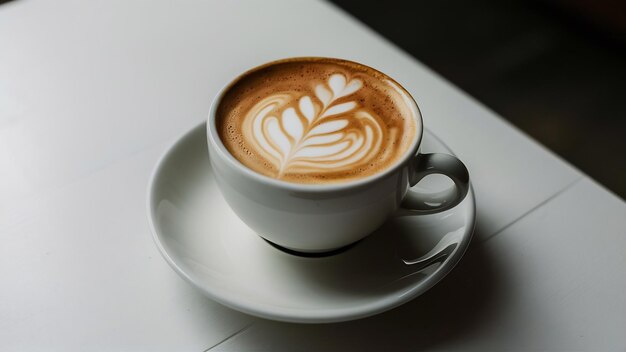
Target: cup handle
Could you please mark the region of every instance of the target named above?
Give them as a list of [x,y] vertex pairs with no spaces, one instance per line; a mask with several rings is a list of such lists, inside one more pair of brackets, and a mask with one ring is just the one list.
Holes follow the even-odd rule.
[[434,153],[430,154],[418,154],[413,157],[413,161],[409,176],[410,187],[415,185],[426,176],[432,174],[441,174],[450,178],[454,183],[454,189],[426,195],[415,192],[409,192],[402,203],[402,207],[397,215],[401,216],[406,215],[420,215],[438,213],[452,208],[458,205],[467,195],[469,188],[469,174],[467,169],[463,163],[458,159],[451,155],[439,153]]

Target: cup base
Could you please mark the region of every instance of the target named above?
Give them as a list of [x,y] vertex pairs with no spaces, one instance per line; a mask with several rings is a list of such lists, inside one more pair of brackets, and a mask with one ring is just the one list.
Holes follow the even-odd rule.
[[363,240],[357,241],[348,245],[335,249],[329,251],[315,252],[304,252],[291,249],[281,246],[262,237],[261,238],[273,247],[285,253],[296,256],[300,257],[311,258],[322,258],[332,256],[343,253],[348,250],[352,248]]

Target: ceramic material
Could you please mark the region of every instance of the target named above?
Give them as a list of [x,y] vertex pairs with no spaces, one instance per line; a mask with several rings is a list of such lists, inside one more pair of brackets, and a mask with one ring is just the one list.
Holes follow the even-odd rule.
[[[457,192],[443,192],[437,197],[420,197],[416,191],[411,196],[411,204],[416,204],[415,209],[425,213],[441,212],[455,206],[466,197],[469,186],[469,175],[465,166],[456,157],[445,154],[430,155],[419,152],[422,139],[423,123],[417,105],[408,92],[397,83],[397,89],[402,91],[407,104],[411,105],[415,120],[416,132],[410,147],[393,165],[376,174],[353,181],[334,184],[295,184],[261,175],[244,166],[230,154],[220,139],[216,123],[216,112],[222,97],[229,87],[225,87],[212,102],[207,124],[207,138],[211,164],[215,174],[217,183],[226,201],[242,220],[262,237],[285,248],[301,252],[325,252],[349,245],[363,238],[379,227],[398,209],[408,190],[426,176],[435,173],[445,174],[454,182]],[[275,61],[258,67],[245,74],[278,63],[302,58]]]
[[[156,244],[166,260],[176,272],[211,298],[227,306],[256,316],[283,321],[315,323],[344,321],[361,318],[385,311],[417,297],[441,280],[459,261],[470,242],[475,220],[475,208],[473,192],[470,187],[468,195],[457,207],[440,213],[415,216],[408,212],[402,213],[388,221],[378,230],[341,254],[319,258],[308,258],[291,255],[277,249],[261,238],[240,220],[226,203],[218,189],[206,148],[205,124],[195,128],[172,146],[156,167],[151,183],[148,204],[150,221]],[[430,176],[408,193],[438,194],[452,183],[443,176]],[[422,145],[424,152],[451,152],[426,130]]]

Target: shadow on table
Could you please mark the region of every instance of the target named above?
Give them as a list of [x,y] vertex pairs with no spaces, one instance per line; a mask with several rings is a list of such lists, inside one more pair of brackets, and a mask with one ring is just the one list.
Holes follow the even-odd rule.
[[[283,323],[264,321],[256,326],[251,332],[265,335],[264,341],[270,343],[269,350],[321,350],[342,351],[349,350],[368,351],[391,350],[399,351],[450,346],[470,335],[490,320],[497,291],[502,288],[498,284],[500,275],[497,271],[498,266],[492,253],[485,251],[480,243],[473,242],[465,256],[454,270],[436,286],[418,298],[400,307],[376,316],[351,322],[313,325]],[[477,227],[474,239],[486,238],[480,234],[481,229]],[[272,334],[281,335],[269,338]]]

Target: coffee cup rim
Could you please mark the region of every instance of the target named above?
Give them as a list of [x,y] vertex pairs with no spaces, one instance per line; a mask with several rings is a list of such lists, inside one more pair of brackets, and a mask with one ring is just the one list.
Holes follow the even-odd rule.
[[[207,124],[208,143],[211,143],[221,158],[225,160],[232,166],[247,176],[265,185],[292,191],[317,193],[322,192],[331,192],[347,190],[367,186],[387,177],[407,162],[411,158],[417,154],[423,135],[423,120],[419,106],[407,89],[390,76],[370,66],[357,62],[345,59],[331,57],[311,56],[303,56],[301,57],[292,57],[275,60],[253,67],[238,75],[218,91],[210,106]],[[414,106],[417,113],[415,117],[416,132],[412,142],[403,155],[390,166],[379,172],[363,178],[343,182],[324,184],[310,184],[290,182],[273,178],[254,171],[243,164],[230,153],[222,141],[217,131],[216,120],[216,111],[225,93],[236,83],[245,76],[266,67],[286,62],[307,60],[326,60],[344,62],[364,67],[382,75],[398,86],[406,95]]]

